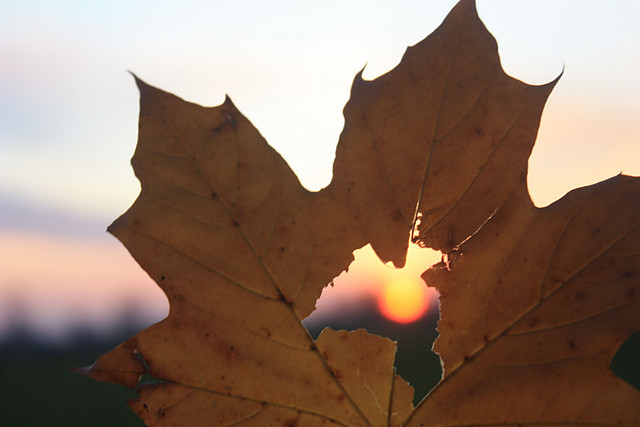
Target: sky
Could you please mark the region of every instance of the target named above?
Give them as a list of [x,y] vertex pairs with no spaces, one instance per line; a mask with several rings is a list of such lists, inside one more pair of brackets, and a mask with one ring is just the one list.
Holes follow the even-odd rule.
[[[137,137],[138,93],[129,70],[151,84],[203,105],[218,105],[228,93],[236,105],[285,158],[307,188],[316,191],[329,183],[336,143],[343,124],[342,112],[354,75],[365,66],[364,77],[370,80],[396,66],[407,46],[422,40],[439,25],[456,1],[367,0],[289,1],[86,1],[0,0],[0,335],[18,320],[27,322],[47,336],[59,336],[80,323],[105,328],[132,314],[148,322],[161,319],[167,312],[166,298],[115,239],[103,230],[134,201],[140,187],[129,165]],[[640,54],[640,3],[632,1],[477,0],[480,17],[498,41],[503,67],[508,74],[532,84],[546,83],[565,71],[548,101],[529,166],[529,190],[536,205],[545,206],[575,187],[591,184],[619,173],[640,175]]]

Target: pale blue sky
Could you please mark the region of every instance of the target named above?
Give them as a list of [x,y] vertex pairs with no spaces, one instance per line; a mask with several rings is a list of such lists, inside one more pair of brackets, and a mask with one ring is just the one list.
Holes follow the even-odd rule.
[[[132,79],[124,70],[131,70],[150,83],[197,102],[210,105],[220,103],[226,92],[297,171],[305,185],[318,189],[329,181],[333,154],[342,123],[341,112],[354,74],[367,63],[365,74],[370,79],[396,65],[406,46],[422,39],[438,25],[455,1],[343,1],[317,2],[281,1],[188,2],[114,1],[3,1],[0,11],[0,138],[1,149],[0,190],[96,215],[111,217],[126,208],[138,190],[127,162],[136,141],[137,95]],[[513,75],[536,84],[553,79],[565,64],[567,70],[549,103],[556,110],[574,103],[597,115],[597,110],[635,122],[640,106],[640,89],[635,76],[640,75],[640,3],[632,1],[478,1],[479,14],[498,40],[506,70]],[[616,141],[594,141],[587,144],[609,149]]]
[[[241,1],[56,1],[0,0],[0,229],[30,230],[66,238],[77,218],[83,229],[91,229],[91,239],[112,239],[101,231],[133,202],[139,188],[128,163],[137,138],[138,93],[128,69],[154,85],[206,106],[221,103],[226,93],[291,165],[308,188],[317,189],[329,183],[334,150],[343,124],[342,113],[353,77],[366,63],[365,78],[373,78],[396,65],[407,45],[415,44],[433,31],[456,2],[451,0],[415,1]],[[479,14],[498,41],[504,67],[510,75],[537,84],[552,80],[565,66],[565,73],[549,100],[531,162],[530,183],[535,202],[545,205],[573,187],[592,183],[617,173],[640,175],[640,29],[640,1],[477,0]],[[4,283],[0,272],[0,307]]]

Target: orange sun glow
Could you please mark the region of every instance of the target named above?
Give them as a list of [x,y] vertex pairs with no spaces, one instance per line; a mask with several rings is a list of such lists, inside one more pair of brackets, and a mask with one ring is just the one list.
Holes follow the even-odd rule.
[[379,307],[382,313],[388,318],[396,322],[403,323],[409,323],[414,321],[421,317],[426,311],[429,305],[429,299],[427,293],[427,287],[420,279],[400,278],[391,281],[386,284],[379,295],[378,300]]

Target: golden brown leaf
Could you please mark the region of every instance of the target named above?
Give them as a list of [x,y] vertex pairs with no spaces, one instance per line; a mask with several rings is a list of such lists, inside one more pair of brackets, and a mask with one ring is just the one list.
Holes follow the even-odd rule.
[[[171,311],[165,320],[143,331],[99,359],[88,371],[91,377],[135,387],[143,373],[160,380],[160,385],[142,385],[131,406],[149,425],[341,425],[345,426],[428,425],[640,425],[640,393],[612,375],[608,364],[619,345],[639,326],[640,187],[636,178],[622,176],[573,192],[544,210],[534,207],[526,191],[527,162],[535,139],[543,106],[556,81],[542,86],[530,86],[506,75],[500,65],[495,41],[478,18],[473,0],[462,0],[430,37],[408,49],[397,68],[370,82],[357,75],[345,111],[345,127],[338,144],[332,184],[317,193],[306,191],[286,164],[228,99],[218,107],[203,108],[136,80],[141,92],[139,141],[132,162],[142,187],[138,200],[109,228],[169,297]],[[300,321],[311,313],[323,287],[349,265],[354,250],[370,242],[381,259],[403,266],[410,233],[418,243],[443,251],[443,262],[425,273],[425,279],[441,293],[440,335],[435,348],[443,360],[444,378],[414,411],[412,387],[394,374],[395,343],[359,330],[353,332],[325,330],[315,342]]]
[[477,234],[458,249],[450,271],[441,268],[427,271],[423,277],[440,291],[442,321],[437,326],[441,334],[434,347],[444,362],[444,378],[416,413],[416,425],[444,425],[489,424],[513,425],[525,422],[531,425],[568,424],[577,425],[638,425],[640,421],[640,392],[614,375],[609,366],[615,352],[632,333],[640,329],[640,186],[637,178],[620,175],[598,184],[573,191],[545,209],[534,208],[524,187],[501,207]]

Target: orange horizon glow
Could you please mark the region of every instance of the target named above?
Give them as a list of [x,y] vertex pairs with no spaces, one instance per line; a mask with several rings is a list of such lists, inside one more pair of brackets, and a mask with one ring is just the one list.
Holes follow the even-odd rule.
[[[103,328],[116,324],[118,319],[130,310],[147,319],[161,320],[168,310],[168,302],[162,292],[114,237],[106,235],[100,239],[90,237],[66,238],[38,233],[2,230],[3,245],[0,249],[0,264],[2,272],[0,279],[0,336],[12,323],[13,316],[28,319],[29,324],[55,337],[77,323],[96,325]],[[437,307],[434,301],[438,294],[420,279],[420,273],[440,259],[439,253],[410,245],[405,268],[395,268],[391,263],[383,264],[370,245],[354,252],[355,259],[348,270],[334,280],[335,287],[326,287],[316,309],[318,319],[339,316],[346,312],[358,311],[358,307],[377,307],[382,315],[393,321],[404,323],[416,320]],[[385,296],[398,283],[413,283],[414,291]]]
[[161,320],[168,311],[168,302],[162,291],[133,259],[116,239],[105,234],[104,238],[69,238],[41,233],[5,230],[1,230],[3,244],[0,248],[0,336],[13,323],[21,319],[27,320],[29,325],[46,334],[54,337],[61,336],[74,324],[91,325],[104,330],[120,321],[128,315],[135,315],[146,321]]
[[334,279],[333,286],[326,287],[316,305],[317,310],[310,317],[317,319],[339,316],[346,309],[374,301],[379,312],[389,320],[400,323],[408,323],[418,320],[431,310],[438,310],[438,304],[433,304],[439,296],[434,288],[429,288],[419,276],[432,265],[440,261],[441,254],[433,250],[420,248],[416,245],[409,244],[406,262],[404,268],[397,268],[391,263],[384,264],[378,257],[370,244],[354,252],[354,260],[347,270]]

